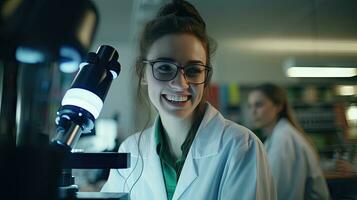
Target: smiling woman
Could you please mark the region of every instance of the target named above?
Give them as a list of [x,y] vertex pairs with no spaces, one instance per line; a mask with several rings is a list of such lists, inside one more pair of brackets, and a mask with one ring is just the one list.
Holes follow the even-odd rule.
[[205,97],[212,72],[210,59],[212,54],[211,40],[207,36],[205,23],[195,8],[189,3],[185,1],[175,1],[162,7],[156,17],[145,25],[140,44],[140,52],[136,66],[139,90],[146,88],[150,102],[155,108],[158,114],[153,125],[134,135],[125,140],[120,147],[119,152],[131,152],[131,168],[122,170],[112,170],[108,180],[101,191],[109,192],[129,192],[131,199],[225,199],[275,199],[275,190],[264,149],[258,138],[249,130],[226,119],[212,106],[207,102]]
[[[166,60],[165,63],[176,62],[186,66],[180,69],[175,65],[172,75],[167,75],[170,70],[166,69],[168,65],[161,62],[160,68],[158,68],[157,63],[151,67],[146,67],[145,79],[148,85],[148,93],[151,101],[160,114],[162,121],[177,116],[192,122],[194,111],[202,99],[205,87],[204,84],[207,74],[205,69],[206,57],[205,51],[200,41],[194,36],[190,34],[170,34],[163,37],[154,42],[150,49],[147,59],[151,60],[155,59]],[[190,71],[196,71],[197,75],[191,75]],[[163,78],[167,76],[164,80]]]

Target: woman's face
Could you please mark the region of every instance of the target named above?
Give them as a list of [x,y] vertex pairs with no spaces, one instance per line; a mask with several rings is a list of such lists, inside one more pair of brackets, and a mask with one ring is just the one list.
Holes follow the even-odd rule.
[[252,120],[253,123],[256,128],[263,128],[271,127],[277,120],[280,110],[279,106],[276,105],[268,98],[261,92],[256,90],[251,92],[248,97],[248,102],[250,113]]
[[[155,106],[159,113],[162,117],[166,115],[182,118],[192,117],[193,112],[200,102],[203,96],[204,90],[204,84],[191,84],[186,81],[182,70],[179,70],[175,78],[169,81],[161,81],[154,78],[152,71],[152,67],[147,63],[145,71],[145,77],[148,87],[148,92],[151,103]],[[172,61],[177,63],[181,66],[187,66],[187,64],[198,63],[206,65],[206,54],[203,46],[199,39],[192,35],[188,34],[171,34],[162,37],[153,43],[148,52],[147,60],[163,59]]]

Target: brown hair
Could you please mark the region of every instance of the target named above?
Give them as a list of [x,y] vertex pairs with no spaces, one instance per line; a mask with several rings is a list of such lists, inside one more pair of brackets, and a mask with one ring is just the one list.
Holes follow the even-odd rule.
[[[142,61],[145,59],[152,44],[160,38],[169,34],[177,34],[186,33],[191,34],[198,38],[202,43],[206,53],[206,65],[211,66],[211,57],[215,50],[216,45],[214,41],[207,35],[205,22],[193,5],[185,1],[173,1],[165,5],[159,10],[155,18],[148,22],[144,28],[140,40],[139,55],[136,61],[135,70],[138,77],[138,89],[137,94],[140,101],[144,98],[141,86],[141,82],[145,72],[145,65]],[[212,70],[210,70],[205,86],[205,90],[204,95],[198,109],[202,108],[207,96],[207,86],[209,85],[212,74]],[[146,101],[149,98],[145,97]]]
[[252,91],[259,91],[263,93],[272,103],[278,106],[281,106],[281,110],[278,114],[278,119],[284,118],[288,120],[298,131],[300,134],[308,143],[312,148],[313,149],[316,156],[318,158],[317,150],[313,142],[305,133],[303,129],[296,119],[294,115],[291,107],[289,104],[288,99],[286,93],[284,89],[274,84],[268,83],[254,87]]
[[287,96],[285,90],[282,88],[274,84],[268,83],[254,87],[256,88],[252,89],[255,90],[262,92],[274,105],[281,106],[281,110],[278,114],[278,119],[285,118],[298,130],[301,132],[305,132],[301,126],[296,119],[288,102]]

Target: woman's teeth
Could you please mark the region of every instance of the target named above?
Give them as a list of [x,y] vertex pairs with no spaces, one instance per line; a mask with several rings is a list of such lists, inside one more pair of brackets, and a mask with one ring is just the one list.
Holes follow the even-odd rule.
[[180,102],[184,102],[188,100],[188,96],[184,96],[170,95],[165,95],[166,99],[168,99],[170,101]]

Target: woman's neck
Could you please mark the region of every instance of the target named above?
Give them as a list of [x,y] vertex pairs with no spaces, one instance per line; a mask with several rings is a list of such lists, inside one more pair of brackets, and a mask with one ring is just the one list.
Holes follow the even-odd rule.
[[182,154],[181,150],[181,146],[185,140],[193,123],[193,115],[190,116],[183,119],[169,116],[162,117],[161,120],[163,127],[165,130],[167,134],[167,139],[168,145],[172,155],[175,159],[178,159],[181,155]]
[[280,119],[277,119],[275,120],[264,127],[262,128],[263,132],[264,135],[268,137],[272,135],[275,127],[277,123],[279,120]]

